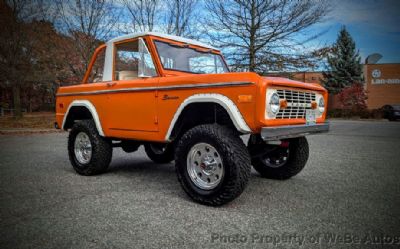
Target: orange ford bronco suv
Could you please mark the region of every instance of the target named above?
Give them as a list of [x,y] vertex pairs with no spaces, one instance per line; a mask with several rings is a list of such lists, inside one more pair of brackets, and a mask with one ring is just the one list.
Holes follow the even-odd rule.
[[[111,162],[113,147],[120,147],[127,152],[135,152],[142,144],[150,159],[157,163],[168,163],[174,160],[178,179],[186,193],[195,201],[209,205],[219,205],[229,202],[240,195],[248,182],[252,165],[262,177],[277,179],[287,179],[299,173],[308,161],[309,149],[305,135],[329,131],[329,126],[325,121],[327,101],[327,91],[320,85],[298,82],[282,78],[263,77],[251,72],[230,72],[221,52],[214,47],[189,39],[156,33],[138,33],[115,38],[100,46],[95,52],[81,85],[60,87],[57,93],[56,114],[56,127],[70,131],[68,141],[68,152],[71,163],[76,172],[83,175],[103,173]],[[240,136],[245,134],[250,135],[246,146]]]

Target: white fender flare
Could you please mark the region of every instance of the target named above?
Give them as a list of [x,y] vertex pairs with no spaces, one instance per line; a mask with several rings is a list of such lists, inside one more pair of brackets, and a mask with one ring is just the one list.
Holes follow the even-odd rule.
[[90,112],[92,116],[96,126],[99,135],[104,137],[104,133],[102,128],[98,114],[95,107],[94,106],[89,100],[74,100],[69,106],[64,116],[62,125],[62,129],[64,129],[67,118],[72,107],[78,106],[82,107],[86,107]]
[[219,104],[226,110],[230,117],[233,123],[238,131],[245,134],[247,133],[251,133],[251,129],[248,126],[240,112],[238,108],[232,100],[225,96],[220,94],[195,94],[185,99],[181,104],[175,114],[171,122],[165,138],[168,142],[169,141],[173,129],[181,113],[188,104],[195,103],[201,103],[210,102]]

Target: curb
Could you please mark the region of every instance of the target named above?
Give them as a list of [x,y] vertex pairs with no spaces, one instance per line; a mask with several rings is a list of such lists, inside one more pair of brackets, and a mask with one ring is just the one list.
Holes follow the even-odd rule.
[[19,129],[0,129],[0,135],[9,135],[28,134],[37,134],[54,133],[60,133],[64,132],[63,130],[51,129],[26,129],[23,128]]

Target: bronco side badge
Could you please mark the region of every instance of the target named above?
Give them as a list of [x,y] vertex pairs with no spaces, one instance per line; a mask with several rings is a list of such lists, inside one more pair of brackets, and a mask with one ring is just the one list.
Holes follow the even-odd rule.
[[169,96],[166,94],[164,95],[163,96],[162,100],[168,100],[175,99],[179,99],[179,97],[177,96]]

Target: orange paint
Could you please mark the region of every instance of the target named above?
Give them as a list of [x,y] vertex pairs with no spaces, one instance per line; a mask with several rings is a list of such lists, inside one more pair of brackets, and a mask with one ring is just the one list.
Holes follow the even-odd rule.
[[82,81],[82,84],[89,83],[87,82],[90,75],[90,73],[98,55],[102,50],[106,48],[106,44],[103,44],[99,46],[95,51],[88,66],[88,68],[86,72]]
[[238,102],[241,103],[247,103],[252,102],[253,96],[251,95],[239,95],[238,98]]
[[[64,116],[70,104],[75,100],[88,100],[95,106],[104,133],[106,137],[152,141],[164,141],[172,120],[180,105],[188,98],[196,94],[218,94],[228,97],[237,107],[245,122],[253,133],[259,133],[262,127],[297,124],[304,124],[306,119],[265,119],[266,92],[268,88],[289,89],[318,92],[324,96],[326,107],[328,96],[327,92],[322,86],[294,81],[282,78],[262,77],[255,73],[248,72],[215,74],[194,74],[163,69],[153,42],[155,40],[165,41],[179,45],[183,45],[183,43],[159,37],[147,35],[143,37],[147,45],[159,76],[150,78],[140,78],[132,80],[124,80],[116,81],[114,76],[111,82],[87,83],[90,73],[97,55],[107,45],[102,45],[96,49],[81,85],[59,87],[57,94],[56,117],[58,125],[62,126]],[[236,86],[204,87],[196,88],[196,85],[219,83],[225,82],[251,82],[252,84]],[[141,89],[142,87],[148,90],[142,91],[124,92],[120,89]],[[193,86],[183,89],[171,89],[167,87],[186,85]],[[317,123],[325,122],[326,112],[321,117],[317,119]],[[194,45],[188,45],[199,50],[209,51],[210,50]],[[115,91],[98,94],[90,94],[99,91]],[[222,54],[218,50],[211,50],[215,53]],[[283,109],[285,104],[281,103]]]

